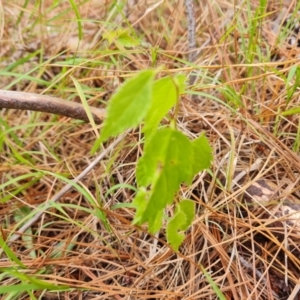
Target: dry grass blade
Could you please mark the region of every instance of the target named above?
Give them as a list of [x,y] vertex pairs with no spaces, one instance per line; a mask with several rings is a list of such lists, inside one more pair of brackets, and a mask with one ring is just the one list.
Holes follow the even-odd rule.
[[73,187],[74,183],[77,183],[93,169],[107,154],[114,149],[123,138],[123,136],[120,136],[113,142],[92,162],[70,183],[65,186],[49,201],[44,205],[40,207],[36,208],[36,213],[33,213],[33,217],[18,230],[19,231],[9,238],[9,242],[12,242],[18,239],[21,235],[23,233],[34,223],[44,214],[46,210],[47,210],[56,202],[66,193]]

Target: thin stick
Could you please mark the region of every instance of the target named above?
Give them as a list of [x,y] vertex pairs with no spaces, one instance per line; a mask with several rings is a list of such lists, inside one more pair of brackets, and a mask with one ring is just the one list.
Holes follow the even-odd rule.
[[[16,109],[36,111],[49,113],[61,115],[75,119],[82,120],[86,122],[90,122],[89,121],[87,114],[84,108],[80,103],[76,103],[71,101],[64,100],[60,98],[30,93],[12,91],[0,90],[0,108]],[[106,114],[105,109],[101,109],[94,107],[90,107],[90,109],[96,124],[101,124]]]
[[[195,62],[197,57],[196,48],[196,35],[195,31],[196,25],[194,13],[194,9],[193,7],[192,0],[185,0],[186,11],[187,15],[188,27],[188,42],[189,58],[189,62],[191,63]],[[196,75],[192,72],[189,79],[190,83],[190,85],[193,85],[196,79]]]
[[45,204],[43,204],[35,208],[35,213],[33,218],[31,219],[20,228],[17,233],[13,234],[8,240],[10,242],[16,241],[27,229],[43,215],[47,209],[61,197],[70,189],[73,187],[73,184],[78,182],[94,168],[96,164],[98,164],[110,151],[114,149],[117,144],[124,138],[123,134],[122,136],[120,136],[107,147],[93,162],[74,179],[68,184],[61,189],[58,193],[54,195],[52,199]]

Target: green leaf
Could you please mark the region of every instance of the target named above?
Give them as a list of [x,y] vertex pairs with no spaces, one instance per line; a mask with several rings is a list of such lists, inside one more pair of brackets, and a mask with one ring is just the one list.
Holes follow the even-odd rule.
[[126,81],[120,88],[117,93],[112,96],[108,105],[107,112],[107,117],[104,123],[100,137],[93,146],[92,153],[96,151],[101,143],[105,141],[110,137],[114,137],[128,129],[137,126],[144,119],[151,104],[152,96],[152,88],[155,71],[148,70],[140,72],[138,75]]
[[285,116],[294,115],[300,113],[300,107],[297,107],[290,109],[286,111],[281,112],[280,114],[281,116]]
[[[56,284],[50,283],[46,281],[22,272],[19,272],[17,269],[13,268],[0,268],[0,272],[7,273],[11,276],[17,278],[21,281],[24,282],[28,282],[35,286],[34,290],[35,289],[41,289],[56,290],[60,290],[68,288],[68,286],[64,285],[60,286]],[[0,288],[0,294],[4,290]]]
[[192,141],[192,144],[194,156],[194,160],[192,165],[193,167],[193,175],[195,175],[199,172],[210,167],[212,160],[212,149],[205,135],[201,134],[198,138]]
[[179,96],[180,95],[185,93],[187,77],[183,74],[178,74],[174,76],[173,79],[176,85],[178,92]]
[[116,41],[116,44],[119,45],[129,48],[130,47],[134,47],[139,45],[140,44],[140,40],[138,38],[134,37],[127,32],[129,31],[123,31],[118,37]]
[[81,41],[83,37],[83,34],[81,20],[80,14],[78,8],[75,3],[74,0],[69,0],[71,7],[72,5],[72,9],[73,9],[77,19],[78,27],[78,36]]
[[[288,74],[288,76],[286,80],[287,99],[287,103],[289,103],[292,97],[299,86],[300,80],[300,69],[297,65],[293,65],[295,66],[292,66]],[[293,84],[292,85],[292,80],[295,76],[295,80]]]
[[175,194],[179,188],[180,184],[184,182],[191,184],[193,177],[193,151],[192,144],[188,138],[182,133],[170,128],[166,128],[157,131],[145,145],[144,156],[139,160],[136,173],[137,182],[139,186],[150,187],[148,198],[144,197],[142,200],[140,197],[138,202],[135,200],[137,210],[134,222],[139,223],[148,222],[150,232],[155,232],[160,229],[162,221],[163,211],[167,204],[171,204]]
[[[26,267],[18,258],[15,254],[9,247],[0,234],[0,247],[5,253],[8,259],[15,262],[19,267],[26,269]],[[3,251],[0,251],[0,255],[1,253]]]
[[228,298],[224,296],[224,295],[220,289],[214,281],[212,277],[210,275],[201,264],[199,265],[201,270],[205,276],[207,280],[211,286],[218,297],[218,299],[222,300],[226,300]]
[[241,101],[241,96],[232,88],[228,86],[224,86],[219,89],[222,94],[227,101],[228,101],[229,105],[231,105],[236,109],[244,106],[242,100]]
[[[41,286],[36,284],[31,284],[24,283],[20,284],[17,284],[5,286],[1,286],[0,289],[0,294],[18,292],[23,292],[27,291],[27,292],[31,291],[40,290],[44,290],[46,289],[45,286]],[[63,286],[53,285],[51,289],[51,291],[58,291],[69,290],[70,288],[66,286]],[[48,290],[50,290],[49,287]]]
[[170,128],[165,128],[156,132],[146,144],[145,142],[144,155],[139,159],[136,172],[137,182],[139,186],[147,186],[154,183],[153,182],[157,176],[170,175],[167,180],[177,185],[183,182],[190,183],[193,176],[192,172],[193,152],[192,144],[186,136],[180,132]]
[[137,193],[134,199],[133,200],[132,204],[137,210],[135,217],[133,221],[133,224],[140,224],[142,219],[143,219],[143,215],[146,209],[147,205],[147,193],[145,188],[141,188]]
[[142,42],[136,37],[134,37],[134,32],[130,32],[130,31],[126,29],[120,28],[120,29],[109,31],[103,34],[103,38],[107,40],[109,44],[112,44],[113,42],[118,46],[120,46],[117,48],[128,47],[133,47],[137,46]]
[[184,84],[186,78],[183,74],[179,74],[173,77],[165,77],[158,80],[154,82],[153,89],[153,97],[152,102],[145,119],[145,125],[142,131],[147,134],[155,131],[161,121],[168,112],[177,102],[180,94],[184,92],[185,85]]
[[188,229],[188,228],[191,224],[195,214],[195,205],[193,201],[191,200],[182,200],[176,207],[175,213],[172,219],[168,222],[167,229],[167,239],[170,244],[175,251],[178,251],[178,249],[182,242],[185,236],[181,233],[179,233],[179,231],[183,231]]
[[98,137],[98,132],[93,116],[91,111],[90,106],[89,106],[83,90],[79,82],[72,76],[70,76],[75,86],[77,92],[79,96],[86,113],[92,127],[97,137]]

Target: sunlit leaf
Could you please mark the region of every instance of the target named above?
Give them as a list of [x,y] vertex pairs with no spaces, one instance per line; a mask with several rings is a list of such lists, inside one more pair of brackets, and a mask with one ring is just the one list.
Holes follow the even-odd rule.
[[161,121],[172,107],[177,103],[179,95],[184,92],[185,85],[184,84],[186,78],[183,74],[179,74],[171,78],[170,76],[162,78],[156,81],[153,86],[153,98],[152,102],[145,119],[145,124],[143,130],[147,134],[155,131]]
[[140,224],[142,219],[143,219],[143,215],[146,209],[147,205],[147,193],[145,188],[141,188],[137,193],[132,203],[135,208],[137,209],[133,223],[134,224]]
[[137,207],[137,214],[142,217],[138,218],[140,222],[148,222],[150,232],[156,232],[161,224],[161,219],[162,213],[167,204],[172,204],[175,193],[179,188],[180,184],[184,182],[190,184],[193,177],[193,151],[192,144],[186,136],[180,132],[169,128],[165,128],[156,132],[145,146],[144,156],[139,160],[136,173],[137,182],[139,186],[150,187],[151,191],[145,207],[143,207],[143,214]]
[[107,32],[103,34],[103,38],[107,40],[109,44],[115,43],[117,46],[130,47],[134,47],[140,44],[141,42],[141,40],[137,37],[135,37],[133,33],[128,30],[123,28],[118,28],[120,29],[109,31],[107,31]]
[[193,175],[195,175],[199,172],[210,167],[212,160],[212,149],[207,139],[204,134],[202,134],[196,139],[192,141],[192,144],[194,156],[193,169]]
[[192,144],[186,136],[180,132],[169,128],[165,128],[156,132],[152,137],[150,141],[145,144],[144,154],[142,158],[139,160],[136,173],[137,181],[139,186],[147,186],[152,183],[156,176],[161,176],[162,172],[171,176],[167,179],[171,182],[178,184],[183,182],[189,183],[192,179],[192,168],[191,164],[193,161],[193,153]]
[[176,207],[175,213],[172,219],[168,222],[167,229],[167,239],[168,241],[175,251],[178,251],[178,248],[181,244],[184,238],[184,234],[179,232],[182,231],[187,230],[188,228],[191,224],[195,214],[195,205],[193,201],[189,200],[182,200]]
[[128,129],[137,126],[144,118],[151,104],[152,96],[152,88],[155,71],[143,71],[136,76],[126,81],[112,97],[109,102],[107,109],[107,116],[102,129],[100,137],[95,144],[92,150],[93,154],[102,142],[106,141],[110,137],[114,137]]

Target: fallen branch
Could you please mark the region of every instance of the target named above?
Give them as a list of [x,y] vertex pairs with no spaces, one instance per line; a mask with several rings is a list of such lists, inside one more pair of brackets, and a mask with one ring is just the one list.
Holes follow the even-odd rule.
[[[12,91],[0,90],[0,108],[17,109],[35,111],[50,113],[64,116],[89,122],[87,114],[82,104],[65,100],[55,97],[30,93]],[[93,117],[96,124],[101,124],[106,114],[106,110],[94,107],[90,107],[91,112]]]

